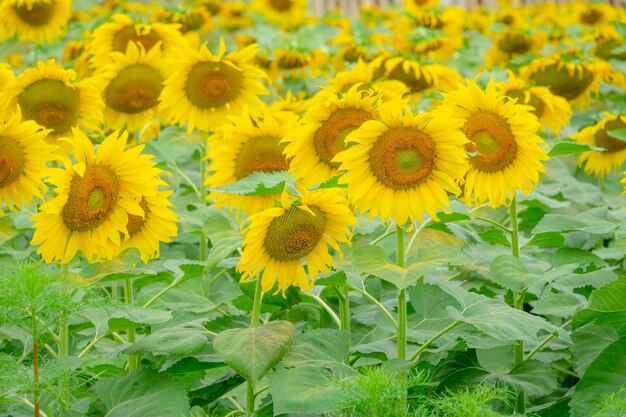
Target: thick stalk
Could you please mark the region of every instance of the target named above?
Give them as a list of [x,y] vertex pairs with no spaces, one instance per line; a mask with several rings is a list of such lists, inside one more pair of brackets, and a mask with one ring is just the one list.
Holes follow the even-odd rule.
[[[512,256],[519,258],[520,254],[519,239],[519,233],[516,198],[514,195],[510,207],[510,222],[511,244]],[[514,366],[520,364],[524,359],[524,344],[522,340],[516,340],[514,347]],[[515,411],[520,414],[524,414],[526,397],[524,389],[522,390],[517,399],[515,406]],[[523,310],[523,301],[524,291],[521,295],[516,292],[513,292],[513,307],[520,310]]]
[[[69,339],[68,316],[68,311],[62,311],[59,320],[59,332],[57,345],[58,353],[58,358],[63,358],[69,355]],[[68,404],[68,379],[64,376],[59,379],[59,390],[61,402],[61,409],[64,409]],[[69,270],[69,264],[63,264],[61,271],[63,275],[67,275]],[[61,291],[66,291],[66,288],[62,287]]]
[[[207,200],[207,188],[204,183],[205,180],[207,164],[205,158],[206,151],[204,146],[201,146],[200,161],[201,166],[200,191],[200,204],[202,205],[206,204]],[[199,249],[199,260],[202,262],[206,261],[207,255],[207,237],[203,229],[200,234]]]
[[350,314],[349,301],[348,288],[344,286],[337,288],[337,292],[339,297],[340,311],[341,325],[341,329],[349,333],[350,333]]
[[[263,295],[262,289],[261,276],[257,276],[253,305],[251,316],[250,328],[256,328],[259,320],[261,304]],[[249,416],[254,416],[255,400],[255,388],[253,380],[247,380],[247,394],[246,409]]]
[[38,324],[35,312],[31,313],[32,319],[32,326],[33,348],[33,403],[34,417],[40,417],[40,398],[39,375],[39,354],[38,331]]
[[[406,289],[403,288],[398,290],[398,299],[397,303],[398,307],[397,334],[397,355],[398,359],[406,359],[406,343],[407,321]],[[404,226],[396,225],[396,241],[397,263],[400,268],[405,268],[405,231],[403,227]],[[398,416],[403,416],[406,414],[407,404],[407,399],[406,392],[404,392],[399,399],[398,403],[399,411]],[[402,380],[406,380],[407,376],[406,372],[401,372],[398,378]]]
[[[124,278],[124,294],[125,300],[128,305],[133,305],[133,295],[132,280],[129,278]],[[139,368],[139,354],[128,354],[128,369],[129,373],[134,371]],[[127,339],[128,343],[136,343],[136,332],[135,328],[129,328],[127,331]]]

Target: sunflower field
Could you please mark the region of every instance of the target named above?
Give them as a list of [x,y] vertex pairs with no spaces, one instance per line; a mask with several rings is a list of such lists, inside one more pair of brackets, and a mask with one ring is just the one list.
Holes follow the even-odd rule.
[[363,5],[341,0],[339,9],[319,0],[182,0],[178,1],[70,0],[0,0],[0,417],[626,417],[626,12],[620,1],[523,3],[503,0],[462,7],[445,0],[369,1]]

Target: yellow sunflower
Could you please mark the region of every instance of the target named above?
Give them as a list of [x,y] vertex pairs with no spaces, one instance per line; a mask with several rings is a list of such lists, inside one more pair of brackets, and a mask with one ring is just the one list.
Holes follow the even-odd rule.
[[626,143],[610,136],[610,132],[614,130],[622,129],[626,128],[626,115],[607,114],[601,121],[594,125],[583,128],[581,131],[571,136],[580,143],[601,147],[605,149],[604,151],[593,151],[583,152],[579,157],[579,166],[584,165],[584,169],[585,173],[601,178],[607,175],[613,170],[619,169],[626,160]]
[[487,202],[494,208],[504,205],[513,197],[516,190],[520,190],[526,195],[535,187],[539,179],[539,174],[545,171],[542,162],[549,159],[546,152],[542,147],[543,141],[536,133],[540,126],[536,116],[532,112],[532,107],[516,103],[497,91],[494,82],[490,80],[484,92],[473,80],[467,80],[467,85],[445,95],[444,103],[440,109],[443,115],[452,120],[458,119],[463,122],[462,131],[470,142],[466,145],[467,151],[471,153],[469,169],[465,177],[464,190],[464,198],[468,203],[474,202],[477,206]]
[[[228,185],[256,172],[277,172],[289,170],[289,164],[283,153],[284,146],[280,142],[286,134],[296,128],[297,116],[292,114],[290,118],[285,117],[280,119],[276,118],[266,109],[255,115],[250,114],[245,108],[240,116],[230,118],[232,125],[224,127],[222,134],[215,135],[210,142],[208,147],[207,158],[211,160],[210,174],[206,179],[205,184],[212,188]],[[256,195],[248,196],[212,191],[207,198],[215,200],[215,207],[228,207],[250,214],[255,213],[273,206],[277,195]]]
[[545,87],[531,86],[523,80],[515,76],[513,72],[509,71],[508,83],[498,83],[497,86],[501,93],[511,98],[516,99],[518,104],[525,104],[533,107],[533,112],[537,117],[543,128],[548,127],[554,134],[558,136],[562,127],[568,124],[572,113],[571,107],[564,98],[554,95]]
[[4,90],[6,96],[5,109],[14,110],[19,104],[24,120],[33,120],[43,127],[51,130],[47,140],[56,143],[56,137],[71,135],[71,128],[77,126],[88,130],[97,131],[101,125],[103,104],[100,94],[99,80],[95,78],[87,78],[75,83],[76,73],[72,70],[64,70],[61,65],[53,60],[46,62],[39,61],[36,66],[27,69],[6,86]]
[[285,154],[290,161],[290,170],[298,181],[307,187],[324,182],[337,174],[338,163],[332,163],[333,159],[337,153],[346,149],[344,141],[346,136],[367,121],[378,117],[378,109],[375,105],[378,97],[366,91],[360,91],[361,84],[357,84],[340,97],[329,91],[323,91],[317,94],[321,97],[315,100],[319,103],[310,107],[296,129],[291,130],[285,137],[282,142],[287,144],[284,150]]
[[547,39],[546,33],[537,30],[533,32],[516,29],[507,29],[499,33],[493,37],[493,45],[487,52],[485,62],[487,69],[496,66],[507,68],[511,59],[529,54],[538,54],[544,46]]
[[172,63],[179,69],[167,78],[160,99],[162,109],[167,112],[172,121],[182,126],[187,122],[187,131],[191,132],[195,128],[203,131],[214,130],[224,124],[227,116],[239,114],[244,105],[253,106],[260,104],[259,95],[265,95],[269,93],[259,79],[267,78],[266,73],[248,62],[253,61],[257,50],[256,45],[252,45],[225,55],[226,47],[224,42],[221,38],[217,55],[210,52],[205,44],[197,51]]
[[619,181],[624,185],[624,191],[623,189],[622,195],[625,195],[626,193],[626,171],[622,172],[621,174],[623,178]]
[[110,53],[110,63],[104,67],[98,75],[103,79],[103,95],[105,104],[104,119],[108,128],[115,130],[125,128],[133,133],[140,130],[153,119],[158,107],[158,99],[163,88],[164,77],[162,71],[161,50],[155,47],[146,52],[141,45],[130,43],[125,54],[117,52]]
[[253,0],[249,10],[262,14],[269,23],[280,26],[284,29],[290,29],[300,26],[304,23],[307,6],[307,0]]
[[414,115],[404,102],[398,101],[379,104],[380,119],[367,121],[346,137],[347,150],[338,153],[332,161],[340,163],[339,171],[345,171],[338,181],[348,185],[348,196],[355,206],[363,212],[367,211],[370,220],[379,214],[383,222],[388,222],[392,217],[397,225],[404,225],[408,221],[423,220],[424,212],[436,218],[436,211],[449,205],[448,193],[457,195],[461,192],[457,183],[467,169],[467,157],[463,146],[467,141],[458,130],[458,123],[452,122],[445,115],[425,113]]
[[294,78],[312,77],[320,75],[321,71],[328,59],[328,55],[321,50],[315,50],[307,51],[285,48],[279,48],[274,51],[269,67],[269,72],[271,79],[275,80],[280,76],[287,74]]
[[616,30],[615,26],[609,25],[598,27],[590,37],[596,44],[595,50],[594,52],[596,56],[606,60],[613,59],[626,60],[626,52],[619,52],[620,49],[623,49],[624,40],[621,34]]
[[402,81],[382,79],[374,76],[375,71],[375,67],[366,63],[366,62],[360,59],[350,70],[337,72],[334,77],[330,79],[326,89],[337,94],[341,92],[345,93],[353,86],[360,83],[362,89],[367,88],[373,93],[380,93],[383,100],[392,100],[407,92],[408,89]]
[[24,205],[28,206],[32,201],[34,197],[41,198],[47,188],[42,180],[43,172],[46,168],[46,162],[54,159],[55,146],[47,144],[44,140],[48,132],[32,121],[22,122],[21,112],[18,108],[14,115],[0,124],[0,213],[2,203],[6,204],[9,210],[21,210]]
[[[306,290],[311,289],[319,273],[328,273],[333,264],[333,258],[329,252],[328,245],[341,254],[338,242],[349,243],[352,235],[350,226],[358,223],[340,193],[330,189],[307,192],[296,202],[291,201],[285,192],[281,197],[281,206],[265,210],[250,217],[250,223],[244,232],[243,252],[237,270],[242,273],[241,280],[246,282],[261,273],[263,292],[269,292],[278,281],[278,291],[285,293],[289,286],[298,286]],[[306,272],[302,261],[306,260]]]
[[71,16],[71,0],[31,0],[27,1],[17,0],[5,0],[0,3],[0,39],[6,39],[15,36],[22,41],[40,44],[51,43],[56,41],[65,34],[68,22]]
[[404,8],[407,12],[411,13],[415,13],[423,11],[423,10],[431,8],[439,4],[439,0],[405,0],[404,3]]
[[114,51],[125,53],[129,43],[137,43],[142,45],[144,50],[148,51],[160,43],[164,56],[172,56],[179,54],[186,54],[188,49],[185,41],[179,30],[180,24],[166,24],[162,23],[144,24],[134,23],[129,16],[122,14],[115,14],[108,21],[94,30],[92,36],[88,51],[91,56],[90,65],[98,70],[110,61],[109,53]]
[[219,8],[216,14],[218,27],[225,30],[232,31],[239,29],[254,27],[255,22],[254,18],[244,13],[250,6],[244,2],[238,1],[230,1],[226,2],[222,1],[219,4]]
[[53,185],[56,196],[42,204],[38,213],[32,217],[35,230],[31,244],[40,245],[37,251],[47,263],[56,262],[69,263],[79,249],[89,262],[111,258],[110,244],[121,247],[122,241],[130,236],[127,226],[130,214],[144,218],[144,209],[140,206],[141,199],[156,195],[157,186],[166,184],[157,177],[162,171],[156,167],[151,155],[141,155],[143,145],[125,150],[127,132],[120,135],[116,132],[107,137],[95,150],[90,140],[79,129],[73,129],[72,145],[75,164],[67,158],[63,159],[64,168],[53,168],[49,170],[48,182]]

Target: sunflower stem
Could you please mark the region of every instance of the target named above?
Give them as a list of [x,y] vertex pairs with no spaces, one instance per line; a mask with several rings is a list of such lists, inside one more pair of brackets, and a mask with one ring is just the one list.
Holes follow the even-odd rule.
[[[398,359],[406,359],[406,342],[407,320],[406,289],[403,288],[398,290],[398,308],[397,335],[397,355]],[[400,225],[396,225],[396,241],[397,263],[400,268],[405,268],[405,232],[404,227]],[[405,415],[407,404],[406,392],[404,392],[399,399],[399,415],[401,416]],[[405,380],[407,376],[405,372],[401,372],[398,377],[402,380]]]
[[[257,276],[253,305],[251,316],[250,328],[253,329],[257,327],[259,319],[262,300],[263,294],[262,287],[262,283],[261,276]],[[246,408],[247,412],[250,416],[254,415],[255,401],[255,386],[253,381],[250,378],[247,382],[247,393]]]
[[[69,338],[68,315],[68,311],[62,311],[59,320],[59,332],[57,345],[58,353],[57,358],[63,358],[69,356]],[[59,390],[61,402],[61,409],[64,409],[68,402],[68,378],[64,376],[59,379]],[[62,265],[61,272],[63,275],[67,276],[69,271],[69,266],[67,263]],[[66,291],[65,286],[60,291]]]
[[[512,256],[519,258],[520,254],[519,239],[519,232],[517,210],[516,196],[513,196],[510,207],[510,220],[511,242]],[[514,347],[514,366],[520,364],[524,359],[524,345],[522,340],[516,340]],[[520,414],[525,414],[525,392],[523,389],[519,394],[515,406],[515,411]],[[520,296],[515,290],[513,293],[513,307],[519,310],[523,310],[523,296]]]
[[[206,150],[204,146],[201,146],[200,157],[201,178],[200,181],[200,204],[202,205],[206,204],[207,198],[207,188],[204,183],[206,174],[206,170],[207,166],[205,158]],[[202,228],[200,235],[200,239],[199,260],[202,262],[206,261],[207,255],[207,238],[206,234]]]
[[[133,293],[132,282],[130,278],[124,278],[124,294],[125,300],[128,305],[133,305]],[[134,371],[138,369],[139,365],[139,358],[138,354],[128,354],[128,369],[129,373]],[[127,339],[128,343],[136,343],[136,332],[135,328],[129,328],[127,332]]]
[[34,417],[40,417],[40,394],[39,371],[39,352],[38,329],[38,324],[34,310],[31,314],[32,320],[32,327],[33,349],[33,391]]
[[339,295],[340,312],[341,324],[341,329],[349,333],[350,333],[350,311],[349,302],[348,287],[342,286],[336,289]]

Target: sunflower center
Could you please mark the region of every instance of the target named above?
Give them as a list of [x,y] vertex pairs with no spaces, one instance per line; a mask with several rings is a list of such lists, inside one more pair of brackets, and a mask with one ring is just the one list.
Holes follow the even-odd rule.
[[594,77],[593,73],[586,68],[582,67],[582,71],[577,68],[574,74],[570,74],[565,67],[559,69],[557,64],[552,64],[534,73],[532,77],[536,85],[548,87],[553,94],[558,95],[568,100],[574,99],[584,93],[593,81]]
[[292,1],[290,0],[269,0],[270,5],[276,10],[279,11],[285,11],[290,9],[293,5]]
[[505,34],[505,36],[498,41],[498,48],[502,51],[509,54],[518,53],[516,54],[521,54],[525,53],[529,51],[531,47],[531,39],[527,36],[521,33],[510,32]]
[[410,93],[419,93],[423,91],[432,86],[432,83],[427,81],[424,77],[417,77],[415,73],[407,73],[402,67],[402,65],[398,65],[386,76],[390,80],[395,80],[399,81],[403,83],[410,88]]
[[305,57],[294,53],[287,52],[285,55],[280,56],[277,60],[279,67],[285,69],[291,69],[300,68],[306,66],[307,62]]
[[495,172],[500,171],[508,166],[515,160],[517,153],[517,143],[508,123],[501,117],[494,113],[486,111],[478,111],[471,116],[467,121],[464,128],[465,134],[470,141],[466,146],[466,150],[478,154],[470,158],[470,162],[479,170],[486,172]]
[[508,26],[510,25],[514,22],[515,18],[510,14],[506,14],[498,18],[498,22],[502,23]]
[[368,111],[352,108],[346,108],[344,109],[338,109],[333,112],[326,121],[324,121],[314,135],[314,139],[313,143],[317,154],[324,163],[331,167],[337,168],[340,164],[331,162],[337,153],[346,149],[345,138],[348,134],[360,126],[366,121],[374,118]]
[[369,157],[370,169],[379,182],[390,188],[397,190],[412,188],[427,180],[434,168],[436,160],[436,149],[435,144],[429,135],[416,128],[410,127],[398,127],[387,131],[381,135],[370,151]]
[[114,110],[119,112],[132,114],[141,112],[151,108],[158,104],[158,98],[161,92],[163,79],[160,74],[159,71],[149,66],[136,64],[121,70],[117,75],[110,83],[105,92],[105,99],[108,106]]
[[26,119],[30,119],[45,127],[53,130],[55,135],[62,134],[69,131],[71,127],[76,125],[78,121],[79,94],[78,91],[59,80],[43,79],[35,82],[28,86],[18,97],[18,102]]
[[111,169],[105,166],[91,165],[86,167],[85,171],[82,177],[77,174],[71,180],[68,199],[62,211],[62,217],[65,224],[70,230],[79,232],[91,230],[105,222],[115,207],[119,194],[119,179]]
[[48,3],[40,2],[40,3],[31,5],[30,7],[26,5],[16,6],[12,7],[21,20],[32,26],[43,26],[49,23],[53,19],[55,7],[53,2]]
[[149,31],[144,28],[140,28],[139,32],[134,24],[120,30],[114,35],[113,42],[113,50],[125,53],[129,42],[134,42],[142,45],[145,51],[148,51],[162,39],[158,34],[153,31]]
[[314,206],[309,206],[309,209],[316,215],[314,216],[308,212],[293,206],[282,215],[276,218],[270,223],[265,240],[265,249],[271,257],[280,261],[291,261],[300,259],[313,251],[322,238],[326,224],[325,214],[318,208]]
[[594,8],[590,8],[586,10],[580,15],[580,18],[581,22],[593,25],[594,24],[598,22],[602,17],[602,13]]
[[127,230],[130,236],[134,236],[137,233],[141,231],[145,223],[147,218],[150,211],[146,201],[143,197],[139,204],[142,209],[143,209],[144,213],[144,217],[132,214],[128,214]]
[[239,179],[243,178],[252,173],[257,172],[274,172],[286,170],[290,167],[282,152],[284,145],[279,144],[280,138],[269,136],[261,136],[250,139],[242,144],[235,162],[235,176]]
[[596,47],[595,55],[606,60],[611,59],[611,58],[615,59],[626,60],[626,51],[616,53],[612,51],[623,45],[624,44],[614,40],[605,40],[603,41],[598,41]]
[[18,180],[22,174],[25,163],[25,156],[23,150],[15,141],[15,140],[9,137],[0,136],[0,189]]
[[185,91],[188,98],[195,105],[202,108],[213,108],[221,106],[234,100],[241,91],[243,78],[240,70],[234,68],[222,62],[198,62],[190,69],[185,86]]
[[529,105],[533,107],[533,113],[539,118],[542,116],[545,110],[545,102],[535,94],[531,92],[530,93],[528,101],[524,101],[526,100],[523,90],[511,90],[505,93],[507,96],[517,100],[517,104],[525,104]]
[[626,149],[626,143],[612,137],[608,135],[608,132],[612,130],[626,128],[626,123],[619,119],[610,121],[606,123],[603,129],[595,133],[594,137],[596,145],[606,149],[606,152],[617,152]]

